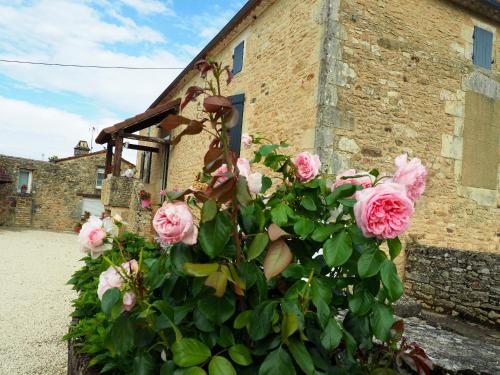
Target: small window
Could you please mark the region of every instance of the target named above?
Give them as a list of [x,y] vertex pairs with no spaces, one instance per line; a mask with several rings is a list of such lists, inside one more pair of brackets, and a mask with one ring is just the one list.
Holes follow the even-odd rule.
[[105,178],[105,168],[101,167],[100,166],[97,170],[96,183],[96,189],[102,189],[102,185],[103,181]]
[[231,102],[235,108],[238,112],[239,116],[238,123],[234,127],[230,129],[229,135],[230,139],[230,143],[229,146],[231,150],[235,152],[238,157],[240,155],[241,145],[242,127],[244,108],[244,101],[245,97],[243,93],[238,95],[230,96],[229,98]]
[[32,171],[28,170],[21,169],[19,172],[17,188],[17,192],[22,193],[27,193],[27,194],[31,193],[32,187]]
[[141,163],[140,178],[143,182],[148,183],[150,182],[151,162],[152,158],[152,154],[153,153],[144,151],[142,152]]
[[473,55],[472,57],[474,65],[476,65],[487,69],[491,69],[492,61],[492,56],[493,34],[489,31],[483,29],[479,27],[475,26],[474,28],[473,43]]
[[243,66],[244,48],[244,41],[243,41],[237,45],[234,49],[233,54],[233,63],[232,74],[236,74],[242,71]]

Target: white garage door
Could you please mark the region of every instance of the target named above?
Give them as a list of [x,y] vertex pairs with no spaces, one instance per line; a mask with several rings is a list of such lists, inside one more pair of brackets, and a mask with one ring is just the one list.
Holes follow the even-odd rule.
[[100,199],[94,198],[82,198],[81,204],[82,210],[82,214],[86,211],[90,212],[92,216],[93,215],[99,217],[101,216],[102,212],[104,212],[104,207]]

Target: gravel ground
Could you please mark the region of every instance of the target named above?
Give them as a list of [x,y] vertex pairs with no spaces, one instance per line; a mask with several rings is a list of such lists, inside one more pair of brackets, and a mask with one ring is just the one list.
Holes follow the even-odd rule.
[[67,331],[71,310],[71,301],[76,295],[66,283],[70,276],[81,265],[78,261],[82,255],[79,251],[75,234],[30,230],[8,230],[0,229],[0,363],[0,375],[51,375],[66,374],[67,358],[67,344],[60,339]]

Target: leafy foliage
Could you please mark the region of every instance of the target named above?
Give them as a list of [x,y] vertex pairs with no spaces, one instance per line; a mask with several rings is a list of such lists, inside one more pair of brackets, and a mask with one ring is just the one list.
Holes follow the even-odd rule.
[[[237,158],[228,148],[229,131],[234,114],[233,105],[219,92],[221,74],[231,74],[222,64],[206,59],[196,64],[204,77],[211,71],[216,81],[207,81],[207,88],[193,87],[188,90],[183,106],[204,93],[204,118],[194,121],[182,116],[170,116],[160,125],[169,131],[186,125],[175,141],[187,134],[198,134],[208,125],[216,135],[206,155],[200,180],[208,182],[207,190],[190,190],[166,194],[171,201],[185,200],[200,210],[198,242],[189,246],[181,242],[166,246],[150,243],[135,235],[126,233],[114,239],[113,249],[96,259],[84,258],[85,266],[68,281],[80,295],[74,302],[74,317],[79,319],[65,338],[78,338],[79,347],[103,373],[220,375],[241,374],[390,374],[405,369],[425,373],[431,364],[419,347],[398,344],[402,334],[402,322],[395,322],[391,306],[402,294],[403,288],[393,261],[402,249],[398,238],[388,241],[389,257],[381,250],[384,240],[364,237],[355,220],[353,194],[362,187],[344,183],[331,191],[322,175],[303,183],[296,178],[296,168],[291,158],[283,152],[288,144],[268,144],[265,139],[255,136],[252,143],[259,145],[252,161],[266,166],[272,177],[263,177],[261,194],[250,195],[246,178],[238,177]],[[100,301],[97,297],[98,276],[111,265],[115,267],[131,259],[138,259],[139,269],[138,277],[126,280],[126,287],[109,289]],[[123,311],[122,300],[125,290],[132,290],[138,298],[131,311]],[[228,167],[222,178],[210,175],[224,163]]]

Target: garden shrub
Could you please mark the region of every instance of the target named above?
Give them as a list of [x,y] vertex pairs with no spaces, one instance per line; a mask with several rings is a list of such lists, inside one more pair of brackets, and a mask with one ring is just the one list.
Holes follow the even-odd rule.
[[[403,295],[403,284],[398,276],[394,262],[401,250],[399,235],[409,227],[415,203],[425,188],[426,171],[418,159],[407,160],[407,155],[398,156],[394,175],[380,174],[375,168],[369,172],[345,171],[335,177],[322,173],[319,157],[306,152],[291,157],[284,142],[277,144],[257,135],[243,135],[243,146],[255,149],[252,162],[236,155],[229,148],[230,128],[237,123],[237,113],[227,98],[221,95],[220,86],[224,74],[231,80],[229,68],[207,58],[197,63],[197,68],[206,79],[206,87],[189,87],[182,107],[203,95],[203,110],[198,120],[171,114],[159,125],[167,131],[176,130],[175,145],[183,136],[209,132],[212,138],[196,188],[165,193],[168,199],[156,213],[153,224],[158,236],[154,244],[129,232],[117,236],[115,225],[122,226],[120,218],[88,221],[79,233],[85,264],[69,281],[78,292],[73,316],[79,319],[66,337],[78,339],[79,351],[91,355],[91,363],[106,373],[213,375],[248,374],[364,374],[429,373],[430,363],[422,349],[402,339],[403,322],[395,320],[391,305]],[[388,254],[380,249],[387,243]]]

